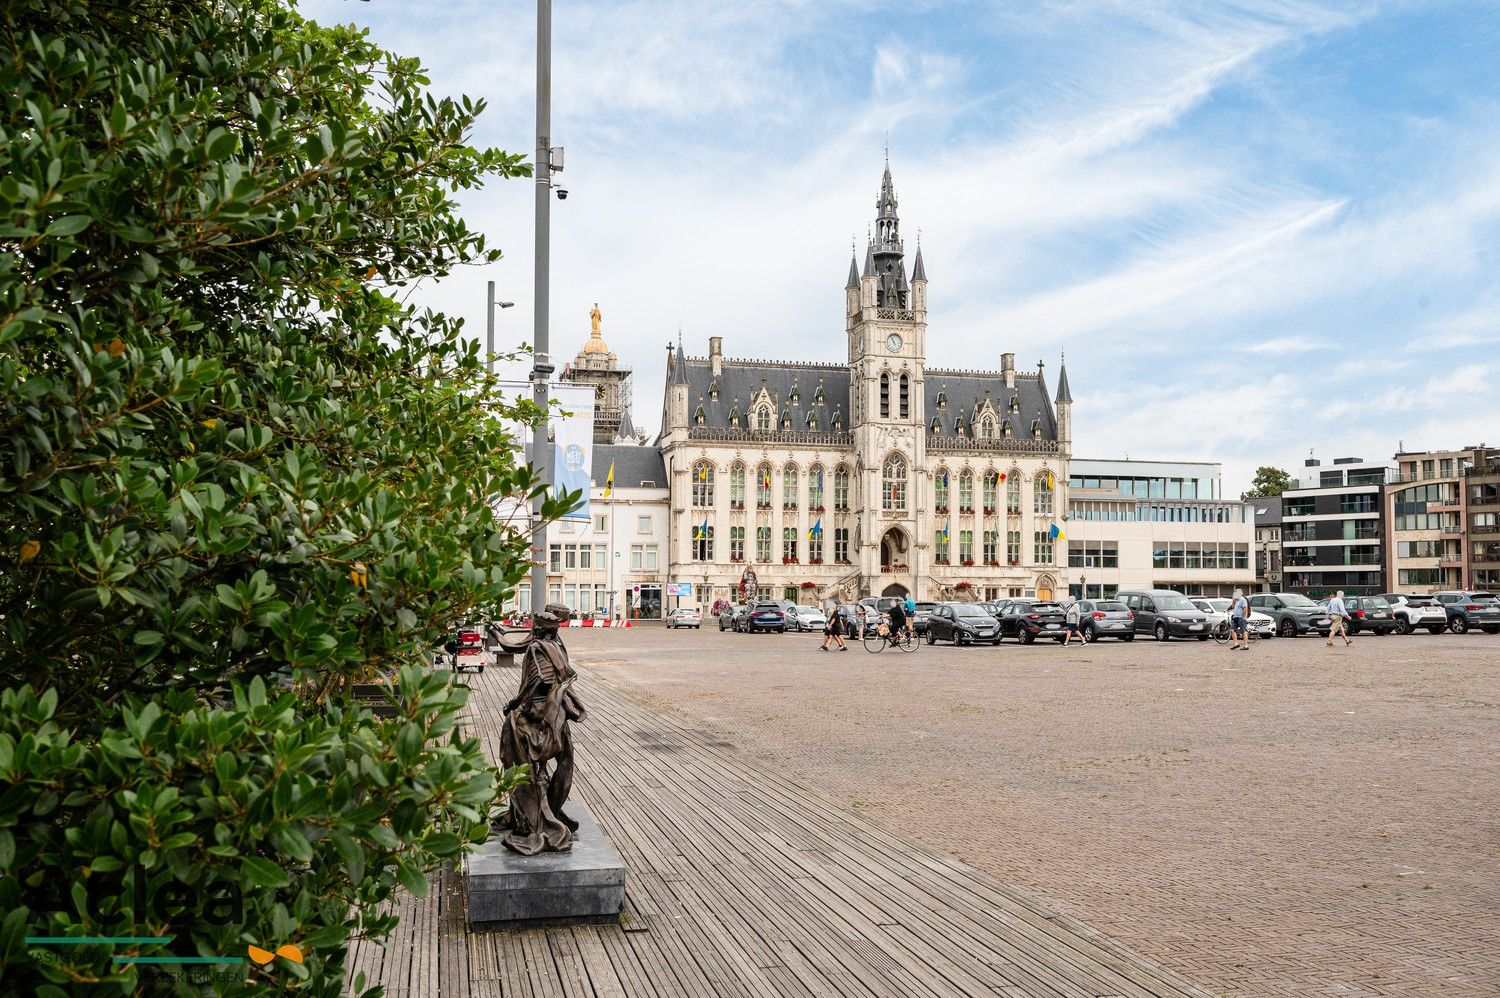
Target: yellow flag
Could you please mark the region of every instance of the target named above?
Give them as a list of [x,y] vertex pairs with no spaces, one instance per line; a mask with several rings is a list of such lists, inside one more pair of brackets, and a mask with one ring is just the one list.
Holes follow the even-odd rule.
[[614,462],[612,461],[608,472],[605,489],[603,495],[605,499],[611,496],[613,489],[615,469],[614,468]]
[[1055,482],[1053,474],[1050,470],[1047,473],[1047,486],[1048,490],[1053,490]]

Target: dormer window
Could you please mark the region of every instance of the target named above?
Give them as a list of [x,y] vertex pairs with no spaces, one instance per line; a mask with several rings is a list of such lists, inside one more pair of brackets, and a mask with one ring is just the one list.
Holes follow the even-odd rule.
[[1040,438],[1042,435],[1042,424],[1040,419],[1034,419],[1032,423],[1032,433],[1033,437]]
[[790,404],[798,404],[800,399],[800,393],[798,388],[794,384],[789,397]]
[[948,400],[946,390],[939,392],[936,402],[937,410],[945,410],[947,406]]
[[772,423],[772,413],[769,405],[760,405],[756,411],[756,429],[761,430],[770,430]]
[[719,397],[719,387],[716,378],[711,383],[709,393],[710,399],[717,400]]
[[814,401],[813,399],[815,405],[823,405],[825,400],[823,387],[820,383],[815,390]]
[[1019,412],[1020,406],[1018,396],[1014,395],[1010,399],[1008,407],[1010,412]]
[[965,422],[961,416],[955,420],[955,432],[957,436],[962,437],[966,435],[965,430]]
[[982,439],[993,439],[995,426],[994,421],[990,416],[986,415],[980,420],[980,430],[979,434]]
[[706,422],[706,413],[702,404],[700,404],[695,411],[695,423],[698,425],[704,425]]
[[934,435],[941,435],[941,424],[940,419],[936,416],[934,416],[931,423],[930,432]]
[[815,412],[809,411],[806,418],[806,425],[809,430],[817,430],[817,418]]
[[1007,419],[1002,423],[1002,435],[1007,438],[1013,437],[1013,426],[1011,420]]
[[789,410],[783,410],[781,418],[781,428],[784,430],[790,430],[792,427],[792,420]]
[[837,431],[842,429],[843,425],[843,418],[840,410],[836,409],[832,419],[832,428]]
[[730,427],[739,428],[741,415],[737,405],[731,408],[728,419]]

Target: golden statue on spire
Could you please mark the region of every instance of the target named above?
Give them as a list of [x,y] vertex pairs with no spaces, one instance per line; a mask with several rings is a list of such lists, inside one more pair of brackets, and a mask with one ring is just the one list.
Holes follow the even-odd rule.
[[601,326],[602,314],[596,301],[590,312],[591,328],[591,336],[596,337],[601,337]]

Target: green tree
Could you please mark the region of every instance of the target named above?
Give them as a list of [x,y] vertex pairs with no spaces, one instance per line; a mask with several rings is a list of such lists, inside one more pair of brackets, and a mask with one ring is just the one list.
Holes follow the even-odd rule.
[[1261,466],[1257,470],[1249,490],[1242,494],[1243,499],[1280,496],[1284,491],[1294,486],[1294,481],[1289,472],[1275,467]]
[[[394,920],[373,910],[398,884],[424,891],[425,874],[482,833],[490,804],[519,774],[496,774],[457,721],[468,691],[423,667],[431,644],[461,616],[497,607],[529,568],[528,537],[496,518],[496,500],[529,498],[540,486],[515,460],[504,420],[536,416],[529,404],[498,405],[478,353],[451,318],[406,307],[396,289],[499,255],[457,217],[454,197],[489,178],[529,174],[520,157],[469,144],[480,101],[430,97],[420,65],[377,48],[360,29],[313,25],[280,0],[10,0],[0,10],[0,754],[0,989],[13,994],[140,989],[136,967],[111,957],[163,949],[119,944],[43,951],[24,943],[30,935],[172,935],[171,954],[245,955],[247,945],[299,944],[306,962],[245,963],[245,982],[215,985],[225,993],[258,991],[274,980],[315,993],[338,994],[349,935],[388,932]],[[353,681],[389,676],[394,717],[374,718],[347,694]],[[203,916],[201,893],[227,883],[244,901],[227,923]]]

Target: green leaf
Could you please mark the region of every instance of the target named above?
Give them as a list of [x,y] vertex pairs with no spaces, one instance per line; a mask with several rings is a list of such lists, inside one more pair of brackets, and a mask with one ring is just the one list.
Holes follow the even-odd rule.
[[270,860],[258,857],[243,857],[240,866],[241,875],[258,886],[269,888],[278,888],[290,884],[290,878],[283,869]]
[[48,225],[45,235],[56,237],[65,237],[79,234],[91,224],[93,220],[90,216],[82,215],[71,215],[57,218]]

